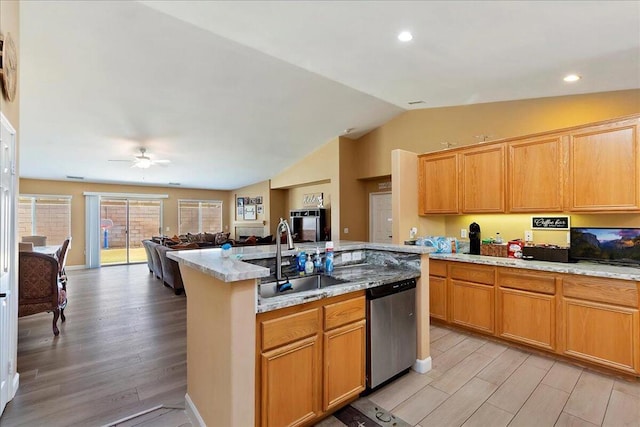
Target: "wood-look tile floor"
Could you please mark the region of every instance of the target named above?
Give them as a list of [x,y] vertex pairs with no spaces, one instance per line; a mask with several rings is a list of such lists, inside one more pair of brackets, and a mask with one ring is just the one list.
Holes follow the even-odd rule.
[[[1,427],[27,426],[104,426],[140,413],[136,418],[120,422],[117,426],[162,427],[186,427],[191,425],[182,409],[160,408],[147,412],[162,405],[183,409],[186,390],[186,300],[184,295],[177,296],[149,274],[145,264],[87,270],[69,271],[69,305],[66,311],[67,319],[58,338],[54,338],[51,329],[51,315],[41,314],[19,319],[18,368],[21,374],[19,391],[0,419]],[[433,370],[423,375],[411,372],[369,396],[370,400],[412,425],[424,427],[439,426],[640,426],[640,384],[601,374],[474,335],[439,326],[431,326]],[[344,426],[338,419],[331,417],[318,424],[323,427]]]

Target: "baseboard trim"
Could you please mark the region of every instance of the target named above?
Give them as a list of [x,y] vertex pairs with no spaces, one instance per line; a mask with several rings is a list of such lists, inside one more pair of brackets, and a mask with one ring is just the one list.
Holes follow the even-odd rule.
[[431,370],[432,368],[432,360],[430,356],[424,359],[417,359],[413,366],[412,367],[413,370],[421,374],[423,374]]
[[187,416],[190,420],[193,425],[199,427],[207,427],[204,421],[200,415],[195,405],[187,393],[185,396],[185,412]]
[[9,391],[9,399],[7,400],[11,401],[15,396],[19,387],[19,379],[20,375],[16,372],[11,382],[11,387]]

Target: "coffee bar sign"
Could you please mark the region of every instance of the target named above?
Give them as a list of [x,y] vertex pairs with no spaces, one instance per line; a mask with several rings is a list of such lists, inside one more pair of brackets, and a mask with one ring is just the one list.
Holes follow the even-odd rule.
[[566,216],[552,217],[532,217],[531,224],[532,229],[561,230],[569,230],[570,226],[570,217]]

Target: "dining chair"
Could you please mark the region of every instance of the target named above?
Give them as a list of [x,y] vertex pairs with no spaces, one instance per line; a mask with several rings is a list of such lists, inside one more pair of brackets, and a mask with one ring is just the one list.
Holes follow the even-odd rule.
[[33,250],[34,246],[32,242],[19,242],[19,251],[22,252],[33,252]]
[[33,236],[23,236],[22,238],[22,242],[29,242],[33,243],[34,246],[46,246],[46,243],[47,237],[45,236],[31,235]]
[[55,336],[59,336],[59,330],[57,326],[57,321],[60,315],[59,300],[60,296],[58,282],[58,262],[54,257],[36,252],[19,252],[18,285],[18,318],[43,312],[53,312],[53,332]]
[[61,322],[65,322],[66,318],[64,314],[64,310],[67,305],[67,278],[65,268],[68,251],[71,243],[72,237],[68,237],[63,243],[56,253],[56,257],[58,261],[58,278],[60,290],[60,302],[59,306],[60,308],[60,312]]

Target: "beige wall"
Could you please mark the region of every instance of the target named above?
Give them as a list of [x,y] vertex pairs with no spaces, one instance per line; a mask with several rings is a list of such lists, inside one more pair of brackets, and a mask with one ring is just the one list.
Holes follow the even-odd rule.
[[340,220],[338,233],[341,239],[357,241],[364,241],[368,240],[368,225],[367,216],[363,215],[362,208],[363,204],[368,205],[368,196],[366,182],[358,179],[357,173],[358,171],[358,145],[355,141],[345,138],[340,138],[340,174],[339,178],[340,188],[340,210],[339,214]]
[[[235,228],[245,226],[260,226],[264,227],[264,231],[261,237],[271,234],[269,231],[272,227],[270,203],[270,183],[268,180],[248,186],[240,188],[230,192],[228,203],[228,214],[231,221],[231,226],[229,230],[231,233],[231,238],[236,238]],[[262,209],[262,213],[256,213],[256,220],[245,220],[237,215],[236,206],[236,197],[257,197],[261,196],[263,200]]]
[[71,234],[73,238],[72,246],[68,256],[67,265],[85,265],[85,201],[83,192],[125,193],[142,194],[165,194],[169,197],[163,200],[163,230],[166,235],[173,235],[178,233],[178,199],[219,200],[223,202],[223,229],[228,230],[230,222],[229,211],[225,205],[229,204],[230,196],[228,191],[207,190],[144,186],[84,183],[27,179],[20,179],[20,192],[24,194],[43,194],[66,195],[72,196],[71,209]]
[[340,147],[342,137],[338,137],[328,142],[297,163],[272,178],[270,188],[287,190],[287,209],[285,218],[289,217],[288,210],[302,207],[302,194],[322,191],[330,206],[330,221],[332,240],[337,240],[341,237],[339,233],[340,227]]
[[640,112],[640,89],[559,97],[554,97],[440,108],[414,110],[404,113],[359,139],[359,178],[384,176],[391,174],[391,150],[399,148],[419,154],[443,149],[443,142],[456,143],[460,146],[477,143],[476,135],[491,135],[491,139],[514,137],[618,117]]

